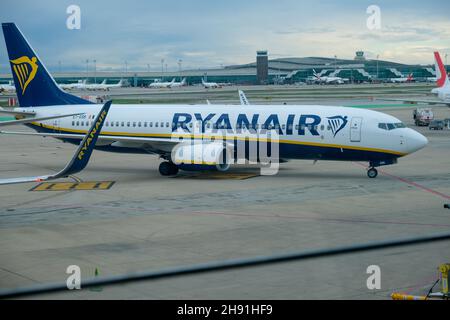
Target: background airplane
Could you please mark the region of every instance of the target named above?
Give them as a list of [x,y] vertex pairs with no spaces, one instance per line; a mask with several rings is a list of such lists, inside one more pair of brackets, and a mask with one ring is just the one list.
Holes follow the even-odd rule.
[[340,78],[342,77],[330,76],[322,76],[319,74],[313,69],[313,73],[316,81],[320,83],[333,84],[342,84],[348,81],[348,79]]
[[86,78],[85,80],[79,80],[79,81],[75,83],[63,84],[58,84],[59,87],[64,90],[70,90],[79,89],[84,86],[85,86],[87,82]]
[[183,78],[181,82],[173,82],[170,86],[170,88],[179,87],[185,86],[187,85],[186,78]]
[[446,69],[445,65],[443,63],[439,52],[434,52],[435,62],[436,76],[436,80],[437,88],[434,88],[430,91],[437,96],[437,99],[403,99],[381,98],[383,99],[378,98],[378,100],[389,101],[399,101],[407,103],[435,104],[444,104],[450,107],[450,83]]
[[149,88],[170,88],[175,82],[175,78],[173,78],[171,82],[162,82],[155,80],[153,83],[149,84]]
[[9,83],[7,84],[0,84],[0,92],[11,92],[11,93],[16,91],[16,89],[14,85],[13,81],[9,81]]
[[205,79],[202,78],[202,84],[205,88],[209,89],[207,88],[220,88],[220,85],[218,83],[214,82],[206,82]]
[[389,82],[396,83],[401,83],[414,82],[415,80],[412,73],[411,73],[404,77],[404,76],[396,78],[391,78],[390,77]]

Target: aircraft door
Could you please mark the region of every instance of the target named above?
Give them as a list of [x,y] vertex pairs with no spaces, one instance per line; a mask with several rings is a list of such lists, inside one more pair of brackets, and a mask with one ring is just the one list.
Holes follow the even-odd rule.
[[361,140],[361,132],[362,118],[358,117],[354,117],[351,119],[350,136],[350,141],[353,142],[360,142]]

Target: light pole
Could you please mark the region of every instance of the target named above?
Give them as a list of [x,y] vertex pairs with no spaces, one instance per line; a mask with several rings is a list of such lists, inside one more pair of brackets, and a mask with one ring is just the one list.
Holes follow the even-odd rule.
[[334,55],[335,61],[335,72],[337,68],[337,55]]
[[89,59],[86,59],[86,80],[88,77],[88,67]]
[[96,85],[96,59],[93,60],[94,64],[94,82]]
[[377,82],[379,78],[379,57],[378,53],[376,57],[377,57],[376,71],[377,69],[376,73],[377,71]]
[[58,64],[58,72],[61,76],[61,62],[59,59]]
[[181,73],[182,67],[182,61],[180,58],[178,61],[179,72],[180,80],[181,82],[181,77],[182,77]]
[[162,79],[164,79],[164,59],[161,59],[161,69]]
[[147,70],[149,74],[150,72],[150,64],[147,64]]

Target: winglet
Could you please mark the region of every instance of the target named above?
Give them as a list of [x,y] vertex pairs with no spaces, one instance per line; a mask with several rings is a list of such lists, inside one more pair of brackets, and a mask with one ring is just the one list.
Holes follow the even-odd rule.
[[243,91],[242,90],[238,90],[238,92],[240,100],[240,104],[243,105],[250,105],[250,104]]
[[104,105],[96,117],[92,125],[80,144],[74,156],[64,169],[58,173],[58,177],[63,177],[79,172],[85,168],[89,160],[95,146],[97,140],[102,128],[106,118],[112,102],[113,101],[109,100]]

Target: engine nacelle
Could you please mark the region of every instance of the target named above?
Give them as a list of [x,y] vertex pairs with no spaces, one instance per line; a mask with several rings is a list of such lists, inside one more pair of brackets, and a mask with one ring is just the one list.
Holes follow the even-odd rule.
[[171,156],[173,163],[177,165],[180,169],[190,171],[214,170],[221,171],[226,171],[230,168],[231,162],[233,160],[230,150],[221,142],[210,142],[206,143],[179,143],[172,151]]

